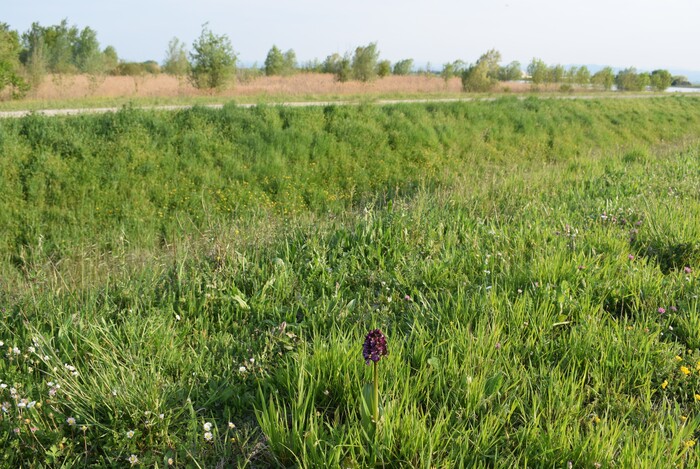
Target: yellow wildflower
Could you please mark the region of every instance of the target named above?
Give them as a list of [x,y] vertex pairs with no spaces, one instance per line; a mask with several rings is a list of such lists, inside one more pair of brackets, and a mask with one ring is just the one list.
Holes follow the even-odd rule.
[[681,357],[678,355],[676,355],[675,358],[675,360],[680,362],[681,360],[682,362],[682,357]]
[[666,388],[668,385],[669,384],[667,380],[664,380],[661,385],[662,389],[666,389]]
[[700,394],[695,394],[694,397],[696,401],[700,401]]
[[681,372],[686,376],[690,374],[690,370],[685,366],[681,366],[680,369]]
[[686,422],[688,418],[687,416],[683,415],[682,416],[681,414],[680,419],[682,422]]
[[693,447],[695,444],[696,443],[695,440],[689,440],[685,442],[685,446],[688,448]]
[[700,371],[700,360],[696,365],[696,370],[699,371]]

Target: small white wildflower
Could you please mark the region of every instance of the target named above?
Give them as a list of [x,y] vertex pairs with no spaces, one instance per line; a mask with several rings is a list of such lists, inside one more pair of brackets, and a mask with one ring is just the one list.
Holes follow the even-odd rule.
[[177,321],[180,321],[181,320],[181,316],[178,314],[176,314],[175,317]]
[[12,352],[17,355],[21,354],[21,352],[19,348],[15,346],[15,347],[12,348]]
[[43,359],[44,361],[48,361],[49,360],[49,356],[48,355],[44,355]]
[[134,436],[134,432],[133,430],[129,430],[128,432],[127,430],[126,437],[130,439]]
[[66,423],[70,426],[74,426],[76,423],[76,422],[75,418],[71,417],[69,417],[66,419]]
[[174,462],[173,458],[168,458],[167,462],[169,466],[173,465],[174,463]]
[[254,364],[255,362],[255,358],[252,358],[252,356],[249,360],[251,364]]
[[51,381],[50,381],[46,384],[50,387],[53,387],[55,383]]
[[232,422],[228,422],[228,425],[229,429],[233,429],[235,428],[235,424]]
[[35,353],[36,351],[35,347],[31,346],[27,348],[30,353]]
[[4,342],[2,341],[0,341],[0,347],[4,346]]
[[239,372],[243,373],[247,371],[246,367],[245,366],[241,366],[240,368],[239,366]]
[[7,388],[8,385],[5,383],[1,383],[0,386],[0,388],[4,389]]
[[213,425],[209,422],[205,422],[207,423],[204,423],[203,427],[205,431],[205,432],[209,432],[211,430],[212,426]]
[[27,403],[27,408],[31,408],[35,406],[36,405],[36,401],[29,401],[31,402]]
[[113,396],[117,396],[117,391],[118,390],[114,389],[113,388],[112,393]]
[[128,459],[131,465],[134,465],[138,463],[138,457],[135,455],[133,454],[132,453]]
[[71,374],[76,377],[79,375],[79,372],[75,371],[74,370]]
[[205,440],[207,441],[211,441],[213,438],[213,434],[210,432],[206,432],[204,435]]
[[17,407],[21,408],[25,408],[27,406],[28,400],[26,399],[21,399],[20,402],[17,403]]
[[160,412],[159,417],[162,421],[164,419],[164,415],[165,414],[161,413]]

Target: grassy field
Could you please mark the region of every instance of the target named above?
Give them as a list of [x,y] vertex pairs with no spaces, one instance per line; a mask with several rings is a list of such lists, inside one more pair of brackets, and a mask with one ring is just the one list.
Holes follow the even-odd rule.
[[[103,115],[51,118],[36,115],[0,122],[0,403],[0,464],[9,467],[70,466],[283,467],[697,467],[700,430],[700,330],[698,269],[700,265],[700,99],[685,97],[616,100],[556,101],[533,97],[486,102],[304,108],[226,106],[220,110],[198,108],[172,113],[128,109]],[[389,355],[378,362],[381,419],[373,424],[364,388],[374,377],[361,355],[365,334],[376,327],[386,333]]]

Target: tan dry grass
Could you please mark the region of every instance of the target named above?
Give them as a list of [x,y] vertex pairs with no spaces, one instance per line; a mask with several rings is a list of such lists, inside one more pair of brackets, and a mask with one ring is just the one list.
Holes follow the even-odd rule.
[[[344,83],[337,82],[331,74],[317,74],[301,73],[287,77],[258,77],[244,83],[236,83],[233,87],[217,92],[216,96],[234,98],[238,96],[294,96],[337,95],[376,95],[399,94],[444,93],[459,93],[461,89],[461,82],[457,77],[445,82],[441,77],[424,75],[408,76],[390,76],[367,83],[353,81]],[[119,97],[169,97],[210,96],[209,92],[196,89],[186,81],[166,74],[137,77],[125,76],[108,76],[92,79],[86,75],[58,75],[48,76],[38,88],[29,93],[28,99],[53,100],[98,97],[112,98]]]

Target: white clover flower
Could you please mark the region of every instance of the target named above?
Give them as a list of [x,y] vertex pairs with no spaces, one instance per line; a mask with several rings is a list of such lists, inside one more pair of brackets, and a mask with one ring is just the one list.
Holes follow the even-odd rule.
[[126,434],[126,437],[130,439],[134,436],[134,432],[133,430],[129,430]]
[[21,354],[21,350],[17,347],[15,347],[17,346],[13,347],[12,352],[17,355]]
[[249,360],[251,364],[254,364],[255,362],[255,358],[250,358]]
[[203,426],[205,432],[209,432],[211,429],[212,428],[212,424],[209,422],[205,422]]
[[35,353],[36,351],[35,347],[31,346],[27,348],[30,353]]
[[6,389],[8,385],[5,383],[0,383],[0,388],[5,389]]
[[233,429],[235,428],[235,424],[232,422],[228,422],[228,425],[229,429]]
[[239,372],[243,373],[247,371],[247,368],[245,366],[242,366],[239,368]]
[[204,439],[207,441],[211,441],[213,438],[213,434],[210,432],[206,432],[204,435]]

